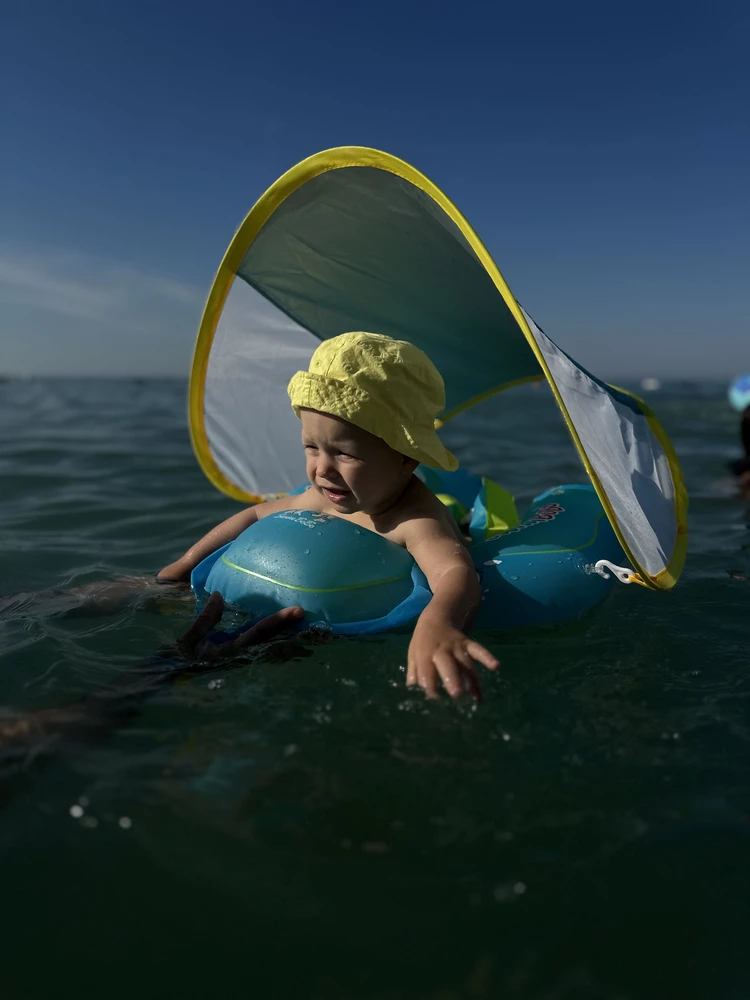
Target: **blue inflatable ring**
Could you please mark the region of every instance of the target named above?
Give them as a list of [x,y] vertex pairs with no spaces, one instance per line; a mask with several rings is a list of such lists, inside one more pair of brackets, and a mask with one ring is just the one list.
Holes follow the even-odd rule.
[[[286,606],[301,605],[307,613],[301,627],[320,625],[338,634],[354,635],[388,631],[413,622],[432,598],[425,578],[405,549],[344,519],[310,511],[288,510],[267,516],[250,527],[231,543],[213,553],[194,569],[190,583],[199,599],[219,590],[227,603],[247,612],[254,620]],[[600,558],[620,563],[625,558],[593,487],[586,485],[568,485],[549,490],[534,500],[521,523],[488,540],[475,542],[469,549],[482,587],[482,602],[474,621],[474,628],[489,629],[567,621],[580,616],[606,596],[614,582],[594,572],[594,565]]]

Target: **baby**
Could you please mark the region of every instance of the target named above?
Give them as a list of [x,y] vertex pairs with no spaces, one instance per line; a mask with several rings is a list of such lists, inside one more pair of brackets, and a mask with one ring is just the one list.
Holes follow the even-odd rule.
[[438,695],[438,678],[452,698],[466,692],[479,699],[481,692],[474,661],[493,671],[500,663],[485,647],[463,634],[482,598],[477,575],[453,517],[413,472],[420,463],[452,472],[458,466],[455,457],[441,444],[433,424],[445,403],[443,378],[426,355],[410,343],[374,333],[346,333],[323,342],[314,353],[307,372],[297,372],[287,387],[293,408],[300,420],[310,486],[305,492],[253,506],[222,522],[158,575],[160,582],[189,580],[192,569],[209,554],[224,545],[260,519],[278,511],[292,509],[314,510],[347,519],[406,548],[424,573],[434,596],[417,621],[408,652],[407,685],[420,685],[431,698]]

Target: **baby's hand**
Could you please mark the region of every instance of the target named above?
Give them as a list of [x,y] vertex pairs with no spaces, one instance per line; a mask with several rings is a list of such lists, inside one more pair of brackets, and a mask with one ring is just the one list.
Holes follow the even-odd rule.
[[162,583],[189,582],[192,568],[186,564],[183,556],[179,559],[160,570],[156,577],[157,582]]
[[477,700],[481,700],[482,695],[474,661],[481,663],[488,669],[495,670],[499,667],[499,661],[483,646],[467,637],[458,629],[450,625],[434,626],[420,622],[415,629],[408,653],[407,686],[421,686],[429,698],[438,698],[438,676],[449,696],[456,699],[466,692]]

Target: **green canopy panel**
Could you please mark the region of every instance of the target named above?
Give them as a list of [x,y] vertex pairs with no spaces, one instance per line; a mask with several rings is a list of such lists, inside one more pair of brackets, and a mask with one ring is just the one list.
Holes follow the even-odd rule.
[[387,154],[363,147],[345,147],[319,153],[286,172],[257,202],[232,241],[211,290],[196,344],[190,391],[190,428],[198,460],[213,484],[238,499],[253,501],[269,492],[284,491],[304,481],[304,461],[299,442],[299,426],[287,399],[286,386],[293,373],[306,366],[319,341],[351,330],[367,330],[411,341],[429,355],[445,379],[446,407],[441,423],[494,393],[526,380],[548,378],[579,454],[627,555],[647,586],[666,589],[675,583],[684,562],[686,539],[686,497],[676,456],[661,427],[642,401],[597,380],[564,354],[519,306],[485,247],[461,213],[437,187],[411,166]]

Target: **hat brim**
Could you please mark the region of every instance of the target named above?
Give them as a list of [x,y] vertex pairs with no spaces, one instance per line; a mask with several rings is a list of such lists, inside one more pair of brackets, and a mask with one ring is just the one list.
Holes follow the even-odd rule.
[[298,417],[300,409],[311,409],[343,419],[380,438],[394,450],[425,465],[445,471],[455,471],[458,467],[458,459],[442,444],[434,427],[407,427],[367,393],[349,382],[338,379],[299,370],[293,377],[288,386],[288,392],[293,409]]

